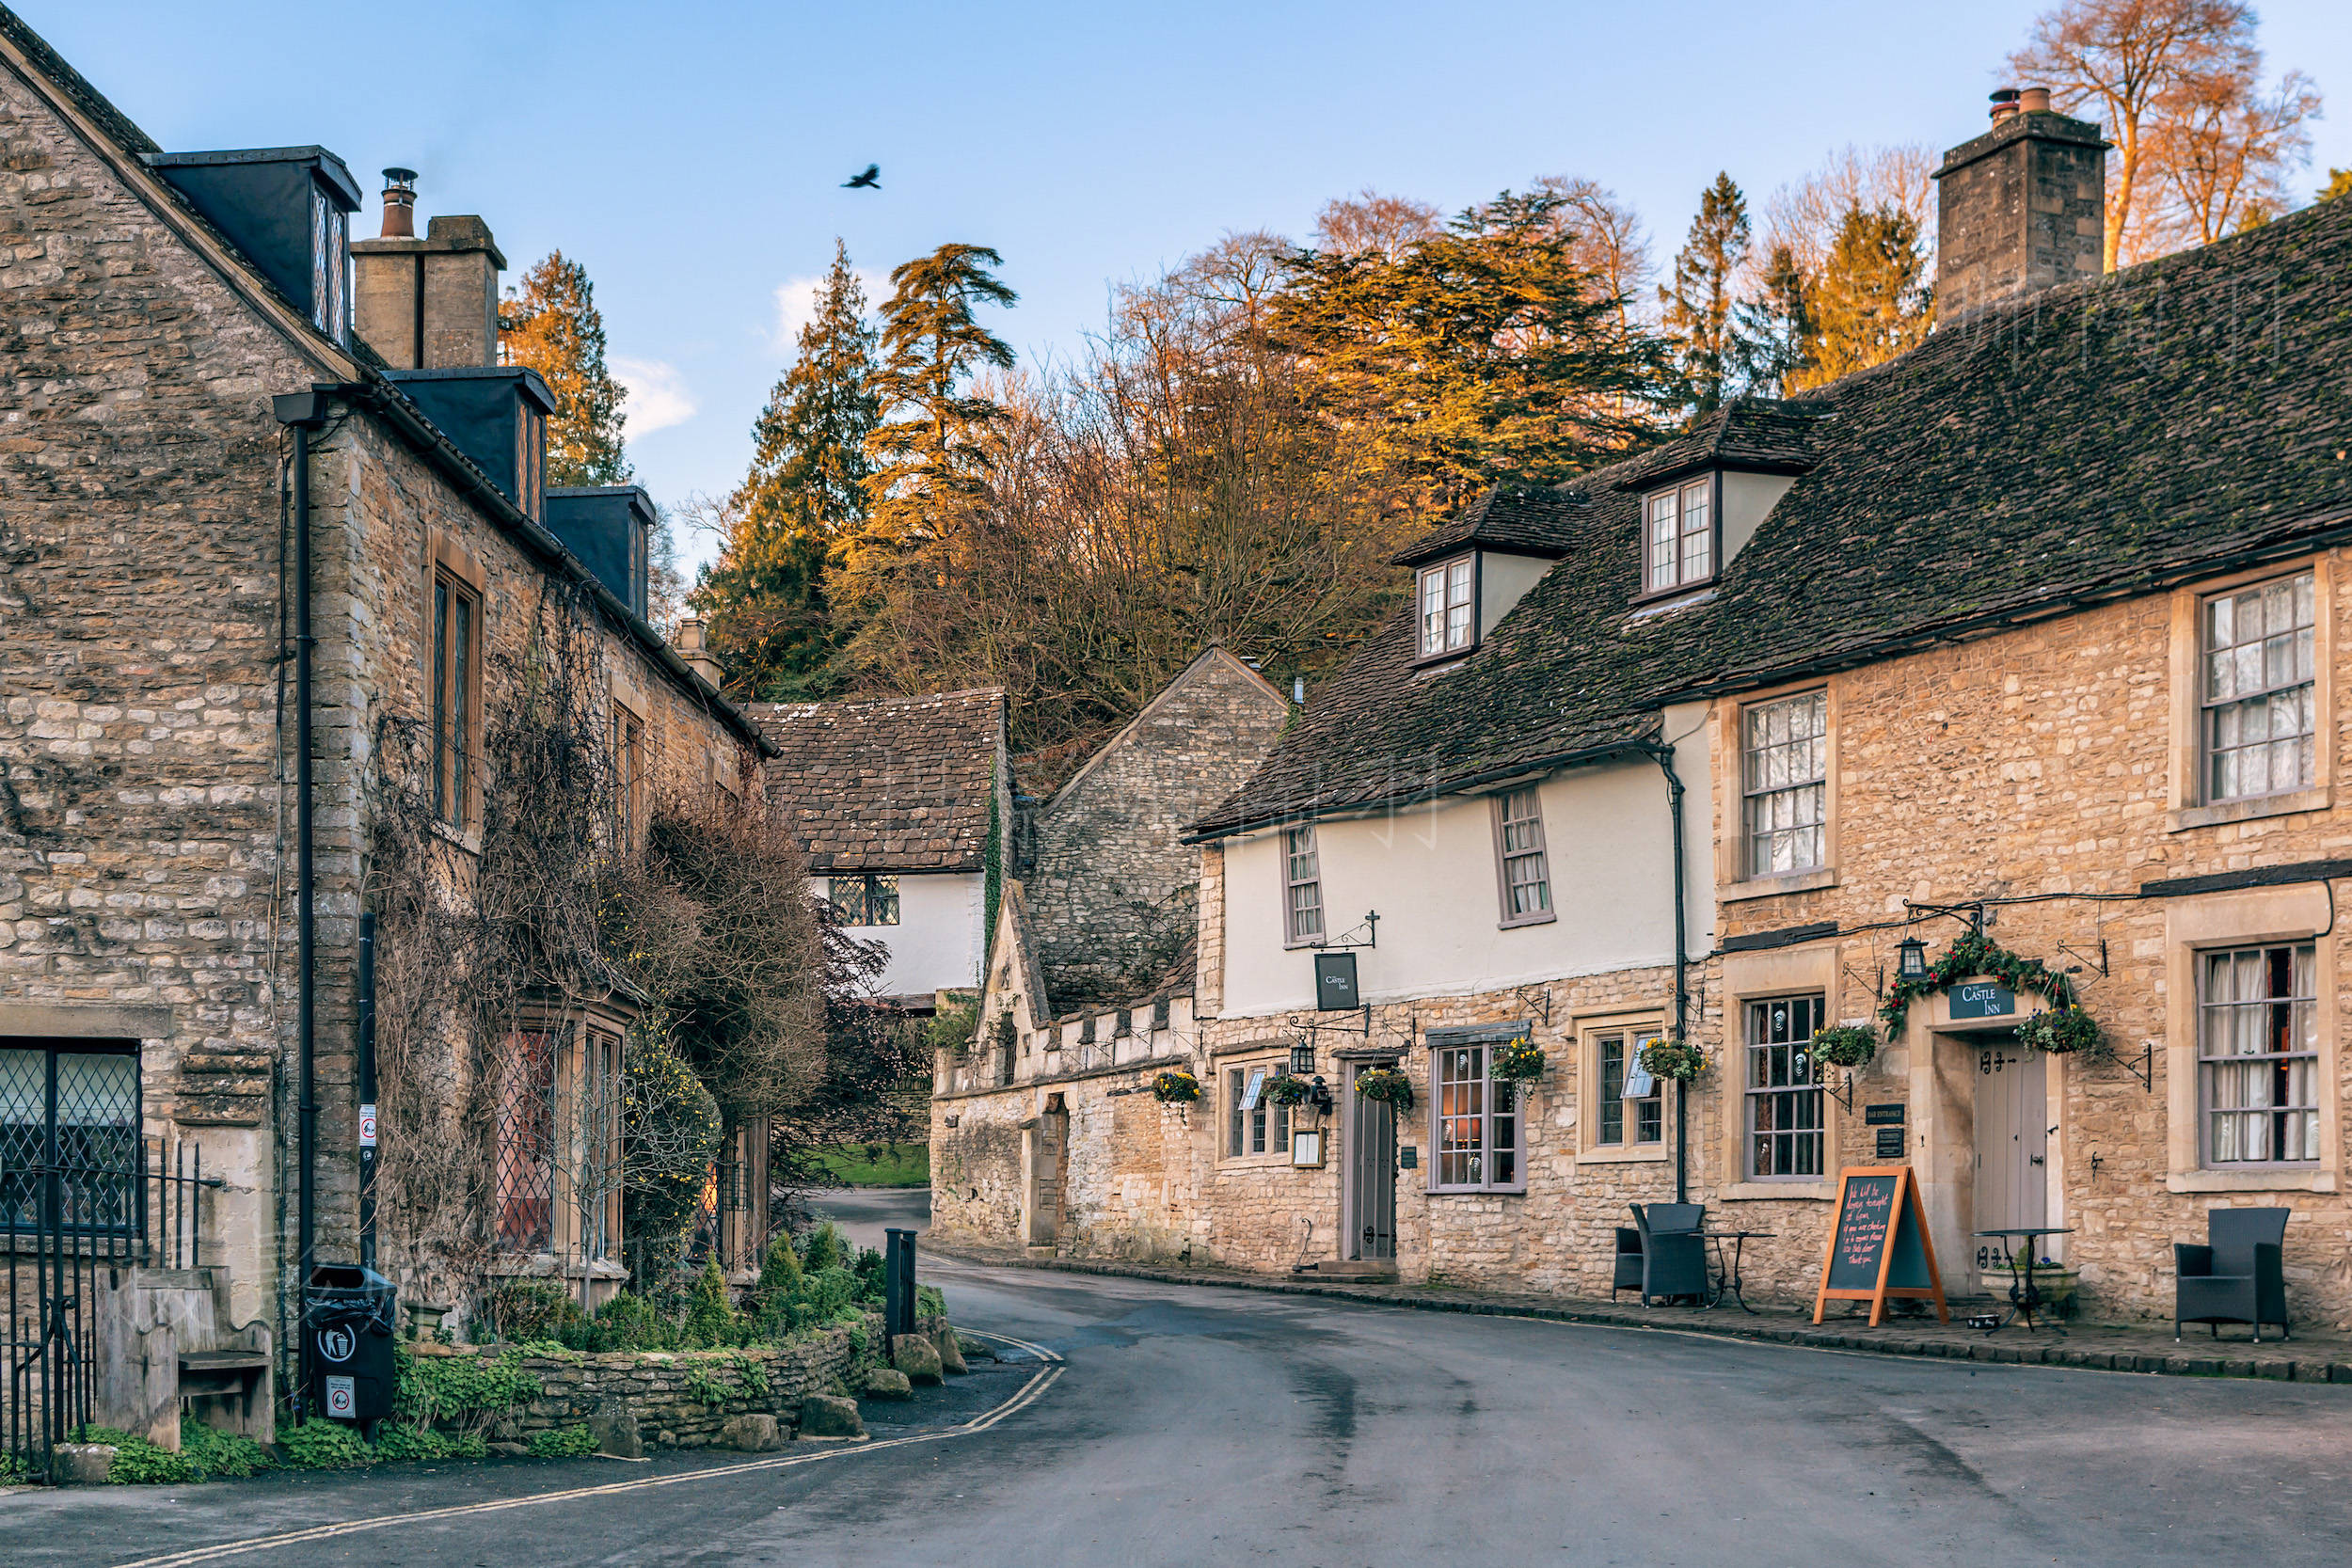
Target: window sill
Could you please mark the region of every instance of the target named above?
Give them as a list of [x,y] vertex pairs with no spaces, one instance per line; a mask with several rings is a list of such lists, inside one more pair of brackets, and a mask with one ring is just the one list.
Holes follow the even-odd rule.
[[1757,898],[1838,886],[1839,871],[1833,866],[1755,879],[1731,884],[1720,889],[1716,897],[1723,902]]
[[1525,1196],[1528,1189],[1523,1185],[1505,1187],[1433,1187],[1425,1189],[1427,1196],[1437,1197]]
[[1423,654],[1412,659],[1407,667],[1417,672],[1427,672],[1462,661],[1477,651],[1479,644],[1473,641],[1461,647],[1434,654]]
[[1224,1156],[1218,1162],[1219,1170],[1277,1169],[1293,1169],[1290,1153],[1286,1151],[1258,1155]]
[[2166,1189],[2175,1194],[2285,1191],[2329,1193],[2339,1190],[2334,1173],[2312,1168],[2281,1167],[2237,1171],[2204,1169],[2169,1173]]
[[1720,1201],[1784,1200],[1833,1202],[1836,1196],[1836,1182],[1827,1180],[1753,1180],[1731,1183],[1718,1190],[1716,1197]]
[[1603,1146],[1582,1150],[1576,1157],[1580,1164],[1608,1164],[1665,1162],[1669,1157],[1669,1149],[1662,1144],[1629,1148]]
[[1498,921],[1498,929],[1508,930],[1554,923],[1557,918],[1556,911],[1547,911],[1542,913]]
[[2182,807],[2168,814],[2166,832],[2176,832],[2236,822],[2326,810],[2331,806],[2331,789],[2328,785],[2309,789],[2233,800],[2215,804]]
[[1669,587],[1648,590],[1639,594],[1630,601],[1630,609],[1645,610],[1672,605],[1676,601],[1693,597],[1716,586],[1718,578],[1711,574],[1705,578],[1691,579]]
[[434,836],[477,858],[483,853],[481,833],[475,830],[460,830],[445,822],[436,820],[431,824]]

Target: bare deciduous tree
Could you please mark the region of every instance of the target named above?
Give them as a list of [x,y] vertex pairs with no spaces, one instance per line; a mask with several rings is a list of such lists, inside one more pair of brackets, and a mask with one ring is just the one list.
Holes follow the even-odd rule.
[[2038,19],[2027,43],[2010,56],[2009,65],[2021,80],[2049,87],[2060,110],[2101,122],[2115,144],[2116,161],[2106,184],[2104,265],[2109,270],[2162,252],[2248,212],[2249,200],[2269,200],[2308,150],[2298,127],[2319,110],[2317,93],[2298,75],[2291,75],[2274,99],[2262,95],[2256,13],[2244,0],[2066,0]]
[[1313,239],[1317,249],[1345,254],[1375,253],[1394,261],[1414,245],[1442,230],[1443,217],[1437,207],[1407,198],[1383,195],[1366,187],[1354,196],[1331,200],[1319,212]]
[[1532,187],[1536,193],[1557,198],[1559,222],[1571,233],[1572,252],[1579,263],[1599,277],[1618,300],[1621,329],[1646,315],[1657,270],[1640,215],[1610,189],[1588,178],[1551,175],[1538,178]]
[[[1824,268],[1851,212],[1897,211],[1916,225],[1921,253],[1932,257],[1935,248],[1937,210],[1933,175],[1938,160],[1926,146],[1912,144],[1862,149],[1851,144],[1829,154],[1821,166],[1797,182],[1780,187],[1766,204],[1760,235],[1748,253],[1751,266],[1760,272],[1775,251],[1784,247],[1803,274],[1816,276]],[[1767,279],[1753,275],[1747,280],[1751,290],[1761,290]]]

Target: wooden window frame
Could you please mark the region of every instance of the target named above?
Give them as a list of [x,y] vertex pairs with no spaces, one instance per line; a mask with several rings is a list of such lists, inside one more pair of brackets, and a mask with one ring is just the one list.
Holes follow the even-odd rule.
[[[2198,949],[2193,957],[2196,1056],[2196,1142],[2199,1168],[2206,1172],[2231,1173],[2318,1171],[2322,1166],[2321,1128],[2325,1101],[2335,1087],[2318,1080],[2324,1056],[2317,1019],[2323,1003],[2317,942],[2306,940],[2209,946]],[[2213,1153],[2213,1124],[2217,1112],[2213,1102],[2208,1069],[2249,1061],[2242,1055],[2209,1055],[2205,1048],[2207,1017],[2218,1006],[2245,1006],[2245,999],[2217,1004],[2208,992],[2207,976],[2215,959],[2248,953],[2265,955],[2286,953],[2292,969],[2295,955],[2307,953],[2312,991],[2307,995],[2255,1000],[2256,1005],[2309,1008],[2309,1049],[2250,1060],[2308,1061],[2313,1094],[2309,1105],[2284,1107],[2289,1114],[2301,1110],[2310,1117],[2309,1156],[2296,1159],[2217,1160]],[[2250,1115],[2262,1107],[2233,1107],[2228,1114]]]
[[[1474,652],[1480,643],[1480,606],[1483,591],[1481,552],[1472,549],[1416,568],[1413,590],[1414,667],[1456,661]],[[1428,581],[1435,577],[1445,586],[1444,610],[1447,617],[1446,642],[1434,649],[1429,645],[1426,626]],[[1454,568],[1467,566],[1466,600],[1458,608],[1453,598]],[[1457,608],[1468,610],[1462,642],[1452,642],[1451,613]]]
[[[1322,948],[1328,940],[1327,903],[1323,897],[1318,827],[1312,820],[1279,829],[1275,839],[1281,889],[1279,911],[1285,949]],[[1311,934],[1299,933],[1294,902],[1297,889],[1313,888],[1317,927]],[[1295,877],[1295,838],[1304,835],[1305,854],[1313,858],[1313,876],[1303,879]]]
[[[1718,580],[1722,568],[1722,490],[1720,470],[1685,478],[1645,492],[1641,497],[1638,516],[1638,590],[1635,602],[1667,599],[1697,590]],[[1655,563],[1651,535],[1651,515],[1654,502],[1670,497],[1675,500],[1677,523],[1675,536],[1675,580],[1662,586],[1653,582],[1652,568]],[[1701,575],[1683,576],[1686,542],[1703,531],[1707,542],[1708,567]],[[1704,491],[1708,506],[1708,520],[1702,531],[1686,527],[1687,499],[1694,491]]]
[[1599,1015],[1577,1021],[1579,1089],[1579,1159],[1599,1162],[1665,1161],[1671,1153],[1671,1133],[1667,1124],[1665,1081],[1655,1079],[1653,1095],[1631,1102],[1617,1097],[1621,1107],[1653,1104],[1657,1107],[1658,1137],[1650,1140],[1635,1139],[1640,1113],[1632,1112],[1624,1117],[1621,1135],[1613,1141],[1602,1136],[1606,1122],[1604,1047],[1612,1039],[1623,1041],[1628,1064],[1640,1046],[1667,1033],[1663,1008],[1646,1008],[1635,1011]]
[[437,564],[431,577],[427,609],[427,669],[430,685],[434,815],[437,821],[462,834],[471,834],[478,827],[481,800],[482,644],[484,640],[483,596],[478,587],[455,572]]
[[613,752],[615,765],[613,818],[614,839],[625,850],[635,849],[644,827],[643,793],[645,724],[641,715],[616,697],[612,709]]
[[1245,1110],[1242,1103],[1250,1075],[1262,1072],[1266,1082],[1287,1069],[1287,1052],[1259,1059],[1222,1062],[1219,1082],[1223,1115],[1219,1118],[1218,1145],[1220,1164],[1233,1164],[1290,1165],[1291,1107],[1269,1105],[1262,1094],[1255,1107]]
[[[1528,1031],[1528,1023],[1428,1030],[1424,1040],[1428,1055],[1426,1129],[1430,1152],[1426,1191],[1433,1196],[1454,1194],[1523,1195],[1527,1189],[1530,1134],[1526,1086],[1498,1082],[1492,1072],[1493,1053],[1501,1044]],[[1478,1141],[1473,1155],[1480,1163],[1481,1174],[1477,1180],[1448,1180],[1448,1122],[1460,1123],[1476,1120]],[[1453,1085],[1472,1084],[1479,1085],[1476,1109],[1465,1109],[1446,1093]],[[1478,1069],[1474,1077],[1454,1075],[1449,1056],[1475,1052]],[[1498,1155],[1510,1154],[1511,1173],[1499,1180],[1495,1175]],[[1508,1142],[1498,1131],[1498,1122],[1509,1122]]]
[[[2339,768],[2333,664],[2333,555],[2323,553],[2217,578],[2176,591],[2172,600],[2170,676],[2173,729],[2167,832],[2176,832],[2242,821],[2330,809]],[[2301,788],[2217,800],[2207,799],[2205,609],[2213,600],[2309,572],[2313,579],[2312,663],[2313,778]]]
[[[885,928],[898,927],[903,923],[902,893],[898,874],[862,872],[828,875],[827,900],[838,916],[843,905],[834,889],[840,883],[856,883],[859,890],[857,909],[860,919],[838,921],[843,926],[857,928]],[[888,894],[891,903],[892,918],[886,921],[875,921],[870,918],[879,883],[889,883]]]
[[[1539,783],[1532,783],[1492,795],[1490,812],[1498,884],[1500,929],[1551,923],[1558,917],[1553,895]],[[1540,890],[1541,907],[1527,913],[1513,912],[1512,862],[1535,860],[1540,874],[1534,881],[1519,884]],[[1514,853],[1509,847],[1509,829],[1521,823],[1532,823],[1533,847]],[[1523,798],[1533,804],[1529,816],[1512,820],[1508,816],[1511,802]]]
[[[1817,989],[1777,995],[1743,997],[1739,1000],[1738,1091],[1739,1179],[1742,1183],[1812,1185],[1830,1180],[1829,1162],[1834,1151],[1829,1096],[1817,1061],[1805,1051],[1807,1079],[1804,1084],[1769,1085],[1759,1091],[1751,1081],[1752,1054],[1756,1048],[1788,1047],[1793,1054],[1830,1021],[1828,993]],[[1816,1142],[1815,1171],[1757,1171],[1756,1156],[1756,1131],[1751,1116],[1751,1102],[1756,1099],[1792,1100],[1808,1092],[1814,1097],[1814,1124],[1809,1128],[1771,1129],[1772,1135],[1811,1133]],[[1811,1003],[1815,1014],[1813,1028],[1801,1042],[1793,1036],[1781,1041],[1757,1041],[1750,1025],[1758,1008],[1768,1008],[1777,1003]]]
[[[1728,902],[1836,886],[1839,881],[1839,764],[1841,697],[1838,681],[1815,679],[1756,690],[1719,706],[1711,754],[1727,762],[1715,769],[1718,809],[1715,858],[1718,901]],[[1750,877],[1745,736],[1750,710],[1815,692],[1822,693],[1825,705],[1822,834],[1822,863],[1811,869]]]

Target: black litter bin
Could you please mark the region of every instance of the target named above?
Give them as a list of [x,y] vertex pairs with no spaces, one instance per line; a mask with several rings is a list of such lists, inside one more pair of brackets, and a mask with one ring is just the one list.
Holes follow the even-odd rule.
[[358,1264],[320,1264],[311,1271],[306,1329],[310,1352],[311,1411],[338,1420],[370,1422],[391,1415],[396,1381],[395,1343],[396,1285],[375,1271]]

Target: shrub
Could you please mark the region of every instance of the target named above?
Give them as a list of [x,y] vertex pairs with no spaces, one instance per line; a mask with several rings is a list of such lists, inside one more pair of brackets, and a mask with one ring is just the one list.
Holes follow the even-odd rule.
[[734,1308],[731,1293],[715,1255],[707,1259],[694,1285],[679,1338],[686,1348],[710,1348],[733,1344],[740,1338],[740,1320]]
[[267,1448],[249,1437],[183,1419],[181,1455],[202,1479],[244,1479],[276,1466],[276,1460]]
[[299,1469],[341,1468],[365,1465],[374,1457],[367,1445],[353,1429],[328,1420],[310,1420],[281,1433],[280,1444],[288,1467]]
[[519,1353],[511,1352],[489,1361],[474,1355],[418,1357],[405,1345],[395,1346],[396,1381],[392,1421],[420,1434],[442,1425],[457,1425],[462,1433],[476,1433],[541,1393],[539,1379],[521,1369]]
[[528,1443],[529,1451],[533,1457],[548,1458],[583,1456],[596,1451],[596,1440],[587,1425],[583,1423],[563,1428],[544,1429],[532,1434]]
[[782,1292],[788,1295],[800,1287],[804,1275],[799,1258],[788,1236],[779,1235],[771,1241],[764,1258],[758,1284],[763,1292]]
[[604,1350],[660,1350],[676,1348],[676,1327],[642,1296],[625,1291],[605,1304],[596,1314],[595,1323],[598,1342],[590,1348]]
[[801,1258],[802,1266],[806,1273],[813,1274],[849,1262],[848,1246],[840,1232],[830,1221],[807,1232]]
[[566,1343],[581,1335],[589,1321],[576,1300],[561,1287],[541,1281],[507,1280],[485,1291],[475,1314],[476,1322],[487,1325],[492,1339],[511,1342],[549,1341]]
[[884,1294],[886,1276],[886,1265],[881,1253],[875,1249],[868,1248],[858,1251],[854,1265],[854,1274],[857,1281],[858,1300],[881,1300]]

